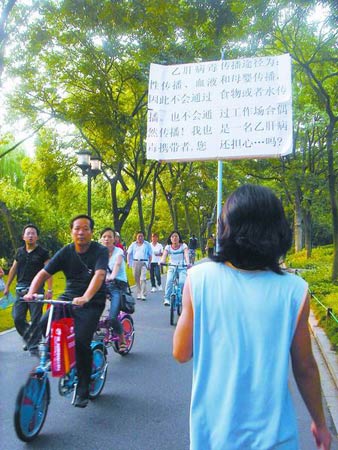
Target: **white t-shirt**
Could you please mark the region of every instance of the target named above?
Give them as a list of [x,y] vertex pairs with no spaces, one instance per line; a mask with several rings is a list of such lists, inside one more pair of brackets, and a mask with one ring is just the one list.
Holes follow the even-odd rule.
[[114,267],[114,266],[119,255],[123,256],[122,257],[122,262],[119,271],[116,276],[116,279],[119,280],[127,282],[126,268],[125,267],[124,254],[123,250],[118,247],[114,247],[113,253],[112,254],[109,260],[108,265],[110,270],[113,271]]
[[143,259],[148,260],[145,255],[146,254],[146,250],[145,245],[143,242],[142,245],[135,244],[134,248],[134,252],[133,259],[136,260],[141,260]]
[[166,245],[165,250],[167,250],[170,264],[175,265],[183,265],[185,264],[184,251],[189,247],[184,243],[182,243],[178,249],[173,249],[171,245]]
[[149,244],[151,245],[152,253],[152,263],[157,263],[161,260],[161,256],[163,252],[163,246],[158,241],[155,246],[153,243]]

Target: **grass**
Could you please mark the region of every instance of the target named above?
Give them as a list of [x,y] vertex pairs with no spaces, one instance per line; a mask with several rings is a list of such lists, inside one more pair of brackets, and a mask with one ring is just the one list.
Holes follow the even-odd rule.
[[338,322],[330,315],[328,315],[328,309],[329,307],[333,314],[338,319],[338,285],[332,283],[331,279],[333,255],[333,246],[329,245],[313,249],[311,258],[307,260],[305,251],[288,255],[286,263],[289,267],[301,269],[300,274],[309,284],[310,291],[312,295],[311,302],[311,307],[320,325],[325,331],[332,345],[333,350],[338,351]]

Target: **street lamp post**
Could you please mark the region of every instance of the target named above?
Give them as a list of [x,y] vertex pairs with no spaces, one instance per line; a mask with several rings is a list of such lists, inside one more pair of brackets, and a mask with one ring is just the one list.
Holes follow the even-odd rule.
[[101,167],[102,161],[97,157],[91,156],[91,152],[87,150],[82,150],[77,152],[77,156],[78,160],[77,165],[82,171],[82,175],[87,175],[87,212],[88,216],[91,216],[91,183],[94,178],[102,171]]

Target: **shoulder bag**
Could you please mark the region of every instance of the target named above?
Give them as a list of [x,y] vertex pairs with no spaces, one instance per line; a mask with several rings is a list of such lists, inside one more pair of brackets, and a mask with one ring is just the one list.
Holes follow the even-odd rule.
[[120,310],[124,312],[129,314],[133,314],[135,310],[135,299],[132,294],[129,284],[128,284],[126,290],[120,292]]

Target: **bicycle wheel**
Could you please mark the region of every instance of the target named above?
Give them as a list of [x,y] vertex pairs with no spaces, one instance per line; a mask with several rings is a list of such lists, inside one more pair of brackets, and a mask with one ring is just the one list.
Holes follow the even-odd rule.
[[25,385],[21,387],[16,399],[14,419],[15,430],[18,438],[25,442],[30,442],[38,435],[42,428],[46,418],[48,410],[48,406],[50,401],[50,387],[49,380],[46,373],[41,375],[34,373],[29,376],[29,377]]
[[175,320],[176,302],[176,294],[172,294],[170,298],[170,325],[175,325]]
[[96,344],[92,350],[93,354],[92,359],[92,369],[91,380],[89,390],[89,399],[95,399],[100,394],[104,386],[106,379],[107,369],[106,356],[106,352],[105,347],[101,344]]
[[122,356],[126,355],[130,352],[134,342],[134,326],[132,317],[130,315],[126,315],[122,318],[121,322],[123,329],[124,334],[126,343],[126,349],[122,351],[120,349],[120,344],[119,340],[115,341],[114,342],[114,347],[117,353],[118,353]]

